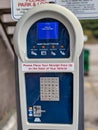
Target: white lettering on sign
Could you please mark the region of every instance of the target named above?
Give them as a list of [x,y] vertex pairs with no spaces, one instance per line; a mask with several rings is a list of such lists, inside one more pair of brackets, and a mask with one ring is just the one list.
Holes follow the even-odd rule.
[[22,71],[27,72],[70,72],[74,71],[74,63],[22,63]]
[[29,9],[40,4],[45,4],[51,2],[53,2],[60,5],[65,7],[69,9],[80,19],[87,19],[98,18],[98,0],[12,0],[12,9],[11,7],[12,13],[12,17],[16,20],[20,19],[21,16]]

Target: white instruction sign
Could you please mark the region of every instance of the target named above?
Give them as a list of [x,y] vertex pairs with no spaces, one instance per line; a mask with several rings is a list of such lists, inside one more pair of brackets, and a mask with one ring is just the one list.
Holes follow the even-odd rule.
[[22,71],[25,72],[52,72],[50,71],[55,72],[73,72],[74,70],[74,63],[22,63]]
[[98,18],[98,0],[12,0],[12,17],[16,20],[20,19],[21,16],[29,9],[40,4],[45,4],[50,2],[54,2],[55,3],[63,6],[69,9],[80,19],[93,19]]

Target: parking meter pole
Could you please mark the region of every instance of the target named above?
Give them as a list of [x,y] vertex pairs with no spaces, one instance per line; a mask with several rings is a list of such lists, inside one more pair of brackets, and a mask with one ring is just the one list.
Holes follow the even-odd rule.
[[83,66],[84,60],[84,53],[83,50],[79,58],[79,65],[80,67],[79,74],[80,72],[79,77],[80,82],[81,81],[79,85],[80,89],[79,90],[79,125],[78,130],[84,130],[84,77],[83,79],[84,75],[84,64]]
[[16,104],[17,118],[17,130],[23,130],[22,127],[21,113],[20,102],[20,97],[19,84],[19,80],[18,67],[18,59],[16,55],[17,54],[14,54],[15,58],[15,80],[16,88],[15,86],[16,90]]

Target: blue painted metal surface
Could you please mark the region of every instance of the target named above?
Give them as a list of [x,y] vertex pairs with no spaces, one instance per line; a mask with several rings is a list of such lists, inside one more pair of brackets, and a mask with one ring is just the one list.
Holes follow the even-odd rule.
[[[27,73],[25,74],[26,90],[27,108],[27,112],[28,122],[32,123],[46,123],[63,124],[72,124],[73,122],[73,74],[71,73]],[[59,101],[41,101],[40,98],[40,77],[58,77],[59,79]],[[41,115],[34,116],[34,109],[32,108],[37,107],[35,106],[41,107],[42,113],[41,111]],[[30,112],[30,108],[31,109],[33,116],[29,116]],[[40,121],[38,121],[36,122],[36,119]]]
[[70,40],[68,31],[64,25],[58,21],[53,19],[48,18],[46,19],[42,19],[34,23],[29,30],[27,36],[27,57],[30,58],[69,58],[70,54]]

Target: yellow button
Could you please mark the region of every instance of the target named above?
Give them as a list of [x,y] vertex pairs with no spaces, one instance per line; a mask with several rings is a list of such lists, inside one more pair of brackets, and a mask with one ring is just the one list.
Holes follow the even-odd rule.
[[54,44],[53,46],[52,44],[52,48],[55,48]]
[[62,45],[59,47],[64,48],[64,46]]
[[44,47],[46,46],[42,46],[42,49],[46,48]]

